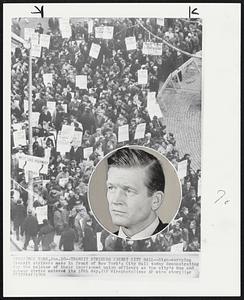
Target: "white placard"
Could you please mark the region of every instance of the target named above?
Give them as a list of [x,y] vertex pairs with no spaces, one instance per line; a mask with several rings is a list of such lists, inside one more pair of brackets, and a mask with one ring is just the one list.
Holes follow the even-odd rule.
[[89,20],[88,23],[88,32],[89,34],[93,32],[93,27],[94,23],[93,20]]
[[156,116],[159,118],[163,117],[162,116],[162,113],[158,103],[156,102],[154,103],[149,104],[148,108],[147,106],[148,113],[150,117],[151,121],[155,115]]
[[143,44],[142,53],[146,55],[154,55],[161,56],[162,54],[162,43],[145,42],[143,42]]
[[41,46],[39,45],[32,45],[31,48],[31,56],[36,57],[41,57]]
[[157,25],[164,26],[164,18],[157,18]]
[[138,124],[135,131],[134,139],[140,139],[144,138],[145,134],[146,127],[146,123],[140,123],[142,124]]
[[72,140],[74,132],[74,128],[75,130],[74,126],[70,125],[62,125],[62,129],[61,132],[62,136],[66,136],[70,138],[70,140]]
[[76,75],[76,87],[77,87],[81,89],[87,89],[87,75]]
[[183,243],[177,243],[179,244],[172,245],[171,248],[171,253],[182,253],[183,251]]
[[129,125],[127,124],[125,125],[119,126],[118,131],[118,142],[128,141],[129,139]]
[[45,34],[41,34],[40,37],[40,46],[43,47],[48,48],[49,50],[50,42],[50,35]]
[[100,52],[101,46],[97,44],[93,43],[92,43],[89,54],[89,56],[94,58],[97,59]]
[[61,33],[63,38],[70,38],[72,34],[72,32],[71,27],[69,22],[69,18],[59,18],[59,25]]
[[28,104],[28,100],[24,100],[24,112],[26,113],[28,110],[29,109]]
[[73,136],[72,143],[70,144],[76,148],[81,146],[83,133],[82,131],[74,131]]
[[138,70],[138,84],[141,84],[146,85],[148,81],[148,70]]
[[83,155],[84,159],[89,159],[89,157],[93,152],[93,147],[86,147],[88,148],[84,148],[83,151]]
[[45,154],[45,157],[48,161],[50,159],[51,153],[51,148],[45,148],[44,150]]
[[45,86],[52,85],[52,81],[53,75],[52,73],[45,73],[47,74],[43,74],[43,81]]
[[24,38],[27,42],[28,41],[31,39],[31,35],[35,32],[34,29],[35,28],[24,28]]
[[187,173],[187,160],[182,160],[184,161],[178,162],[177,167],[177,171],[179,179],[182,179],[186,177]]
[[12,126],[14,130],[21,130],[24,125],[24,123],[13,123]]
[[40,114],[39,112],[32,112],[31,117],[31,121],[32,127],[38,127],[38,123]]
[[52,115],[53,115],[56,109],[56,102],[52,101],[47,101],[47,107],[51,114]]
[[57,147],[56,151],[61,153],[64,154],[67,152],[69,152],[71,148],[71,144],[70,137],[64,136],[62,134],[58,134],[57,141]]
[[136,39],[133,35],[132,37],[127,37],[125,38],[125,42],[127,50],[128,51],[132,50],[136,50],[137,46],[136,43]]
[[19,163],[19,168],[24,167],[25,171],[31,171],[36,174],[42,173],[43,174],[47,174],[48,172],[48,168],[49,160],[46,158],[28,155],[24,155],[26,154],[19,156],[19,159],[20,157],[22,161],[20,165]]
[[19,131],[14,131],[13,134],[13,138],[15,147],[21,146],[25,146],[27,145],[26,136],[26,131],[24,130],[17,130]]
[[156,92],[148,92],[147,97],[147,107],[151,106],[152,103],[153,105],[156,101]]
[[32,47],[34,45],[39,45],[39,34],[35,32],[33,33],[31,33],[31,43]]
[[44,219],[48,219],[48,206],[46,205],[42,206],[40,206],[35,208],[36,215],[38,222],[38,224],[42,224]]
[[96,234],[97,242],[97,249],[98,251],[102,251],[103,250],[103,246],[101,242],[101,232],[97,232]]
[[113,37],[113,33],[114,27],[112,26],[101,26],[99,27],[95,27],[95,36],[96,38],[105,39],[112,39]]

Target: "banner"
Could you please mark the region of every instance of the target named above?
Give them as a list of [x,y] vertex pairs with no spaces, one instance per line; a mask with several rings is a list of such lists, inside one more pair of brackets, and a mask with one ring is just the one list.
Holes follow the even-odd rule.
[[89,54],[89,56],[94,58],[97,59],[100,52],[101,46],[97,44],[93,43],[92,43]]
[[164,18],[157,18],[157,25],[164,26]]
[[31,48],[31,56],[36,57],[41,57],[41,46],[39,45],[32,45]]
[[87,147],[89,148],[84,148],[83,151],[83,155],[84,159],[89,159],[89,157],[93,152],[93,147]]
[[89,34],[93,32],[93,27],[94,23],[93,20],[89,20],[88,23],[88,32]]
[[138,84],[141,84],[146,85],[148,81],[148,71],[146,70],[138,70]]
[[13,134],[13,138],[15,147],[21,146],[25,146],[27,145],[26,136],[26,131],[24,130],[20,130],[18,131],[14,131]]
[[31,36],[34,32],[35,34],[34,28],[24,28],[24,39],[28,41],[31,39]]
[[46,206],[40,206],[35,208],[36,216],[39,224],[42,224],[44,219],[48,219],[48,205],[44,205]]
[[137,46],[136,43],[136,39],[133,35],[132,37],[126,37],[125,40],[127,51],[134,50],[136,50]]
[[50,42],[50,35],[45,34],[41,34],[40,37],[40,46],[43,47],[48,48],[49,50]]
[[129,139],[129,125],[127,124],[125,125],[119,126],[118,131],[118,142],[128,141]]
[[182,160],[184,161],[178,162],[177,169],[177,171],[179,179],[182,179],[186,177],[187,173],[187,160]]
[[31,117],[31,121],[32,127],[38,127],[38,123],[40,114],[39,112],[32,112]]
[[52,80],[53,74],[51,73],[45,73],[47,74],[43,74],[43,81],[45,86],[52,85]]
[[140,123],[142,124],[138,124],[135,131],[134,139],[140,139],[144,138],[145,134],[146,127],[146,123]]
[[24,154],[19,156],[19,168],[24,168],[25,171],[31,171],[36,174],[42,173],[43,174],[47,174],[48,172],[48,168],[49,160],[44,157],[40,157],[28,155],[27,155]]
[[162,43],[145,42],[143,42],[143,44],[142,53],[146,55],[156,55],[161,56],[162,54]]
[[95,36],[96,38],[105,39],[112,39],[113,37],[113,33],[114,27],[112,26],[101,26],[99,27],[95,27]]
[[76,87],[77,87],[81,89],[87,89],[87,75],[76,75]]
[[72,143],[70,144],[76,148],[80,147],[81,146],[83,133],[82,131],[74,131],[73,136]]

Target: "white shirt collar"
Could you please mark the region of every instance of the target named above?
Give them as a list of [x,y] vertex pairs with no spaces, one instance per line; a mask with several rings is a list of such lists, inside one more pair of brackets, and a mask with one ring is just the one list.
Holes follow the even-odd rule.
[[119,232],[118,235],[120,238],[136,240],[146,238],[151,236],[158,226],[159,224],[159,218],[157,217],[150,225],[141,231],[135,234],[129,238],[123,231],[122,227],[119,228]]

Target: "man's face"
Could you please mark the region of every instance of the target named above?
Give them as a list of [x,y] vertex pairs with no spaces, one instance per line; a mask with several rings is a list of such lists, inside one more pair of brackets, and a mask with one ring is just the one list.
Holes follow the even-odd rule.
[[148,196],[148,190],[145,185],[145,181],[146,177],[145,168],[126,168],[110,167],[108,171],[107,186],[107,197],[109,204],[109,208],[113,223],[118,226],[122,226],[131,230],[138,232],[143,229],[148,225],[148,221],[154,213],[152,209],[152,197]]

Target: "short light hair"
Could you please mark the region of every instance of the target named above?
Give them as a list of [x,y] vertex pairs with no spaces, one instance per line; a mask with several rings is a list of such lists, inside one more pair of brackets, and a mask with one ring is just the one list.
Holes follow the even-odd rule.
[[147,175],[145,184],[148,189],[148,194],[151,196],[154,192],[159,191],[164,192],[165,186],[165,177],[163,169],[158,159],[151,154],[143,150],[139,149],[134,149],[127,147],[119,149],[112,154],[108,159],[108,167],[129,168],[137,167],[140,168],[147,168],[146,173]]

